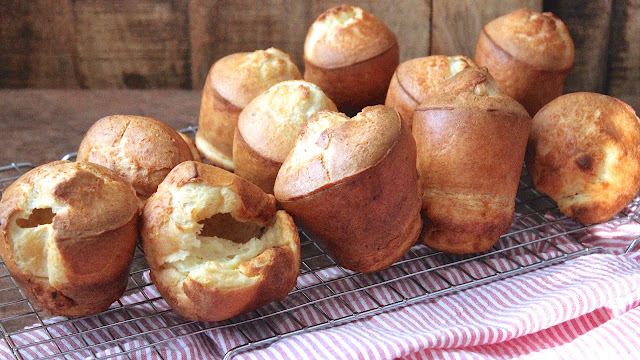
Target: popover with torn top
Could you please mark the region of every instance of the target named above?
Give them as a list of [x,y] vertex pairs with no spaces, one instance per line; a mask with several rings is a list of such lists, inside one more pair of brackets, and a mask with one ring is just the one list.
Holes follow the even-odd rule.
[[4,190],[0,208],[0,252],[5,265],[22,292],[38,307],[51,315],[72,316],[84,316],[104,311],[123,294],[127,283],[130,265],[138,238],[138,200],[132,186],[119,178],[115,172],[96,164],[79,162],[57,161],[37,167],[26,173]]
[[257,186],[231,173],[207,164],[189,161],[176,166],[160,185],[157,192],[150,198],[143,209],[141,230],[143,251],[150,268],[151,279],[163,297],[172,308],[186,319],[201,321],[220,321],[260,307],[272,301],[284,299],[296,284],[300,266],[300,242],[297,229],[291,217],[284,211],[276,209],[274,196],[265,193]]

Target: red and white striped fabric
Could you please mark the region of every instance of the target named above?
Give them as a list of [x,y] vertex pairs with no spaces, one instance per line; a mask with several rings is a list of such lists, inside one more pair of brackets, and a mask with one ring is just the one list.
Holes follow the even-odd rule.
[[267,348],[240,355],[241,359],[361,359],[432,358],[455,359],[568,358],[623,358],[640,359],[640,346],[637,341],[640,331],[640,267],[635,260],[620,256],[596,254],[584,257],[562,264],[446,296],[431,302],[420,303],[358,321],[342,326],[284,339]]
[[[268,346],[237,354],[237,359],[418,359],[431,358],[454,359],[563,359],[640,358],[640,258],[640,251],[623,254],[631,242],[640,236],[640,224],[624,219],[593,227],[582,233],[579,240],[611,250],[609,254],[594,254],[438,298],[409,305],[341,325],[286,337]],[[65,359],[79,359],[110,356],[117,359],[126,359],[124,352],[151,344],[157,345],[128,353],[130,359],[187,359],[222,358],[227,351],[247,342],[232,326],[206,331],[206,324],[189,323],[175,327],[171,331],[162,329],[172,324],[171,311],[161,317],[137,315],[169,310],[153,287],[145,287],[145,294],[135,293],[126,296],[121,301],[135,306],[81,319],[50,319],[51,326],[20,332],[10,337],[24,359],[35,359],[77,349]],[[388,287],[372,288],[366,296],[359,292],[347,293],[344,298],[355,311],[363,312],[382,304],[392,303],[404,296],[411,297],[424,291],[411,282],[398,281],[393,292]],[[313,287],[321,281],[331,281],[336,292],[341,293],[354,289],[353,279],[343,280],[344,272],[335,266],[300,276],[298,287],[307,290],[305,296],[313,298],[331,298],[325,287]],[[303,326],[310,326],[326,321],[322,316],[338,319],[350,313],[344,302],[335,300],[293,310]],[[465,268],[466,273],[454,269],[441,272],[438,277],[425,277],[420,280],[437,289],[441,282],[462,283],[467,276],[486,275],[486,267]],[[300,325],[283,315],[271,324],[278,332],[287,333],[299,329]],[[6,343],[0,339],[0,358],[10,358],[12,354]],[[409,272],[416,272],[409,267],[434,266],[423,261],[405,263]],[[485,260],[497,270],[506,265],[498,258]],[[298,305],[295,294],[283,302],[289,309]],[[558,249],[542,246],[538,250],[543,258]],[[516,255],[524,264],[531,254],[524,251]],[[384,279],[389,272],[401,270],[393,267],[378,274]],[[568,229],[549,228],[549,233]],[[83,348],[98,344],[91,352]],[[192,334],[176,338],[176,333]],[[149,332],[145,337],[134,335]],[[105,324],[117,324],[106,329]]]

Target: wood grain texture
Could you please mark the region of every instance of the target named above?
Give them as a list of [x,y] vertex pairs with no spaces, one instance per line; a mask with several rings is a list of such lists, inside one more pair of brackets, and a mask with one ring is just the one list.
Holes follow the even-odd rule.
[[116,0],[111,1],[91,0],[77,0],[74,4],[74,12],[78,34],[77,40],[78,70],[82,77],[84,86],[91,88],[190,88],[189,35],[187,12],[187,0],[140,0],[136,1]]
[[613,96],[640,96],[640,43],[638,36],[640,33],[640,0],[616,0],[613,7],[610,42],[609,49],[608,80],[607,93]]
[[[309,27],[319,14],[331,7],[345,3],[341,0],[140,0],[4,0],[0,6],[0,88],[190,88],[201,89],[211,64],[222,57],[235,52],[277,47],[290,54],[302,71],[303,44]],[[640,42],[635,39],[640,31],[640,0],[544,0],[544,9],[555,13],[566,22],[576,44],[576,64],[567,81],[565,91],[591,91],[607,93],[616,96],[633,96],[640,93]],[[463,54],[473,57],[479,31],[483,24],[503,14],[525,6],[538,10],[542,9],[543,0],[408,0],[397,2],[382,0],[354,0],[347,3],[362,7],[384,21],[398,35],[401,61],[432,54]]]
[[398,39],[400,54],[400,61],[426,56],[429,54],[431,25],[430,21],[431,13],[431,1],[427,0],[411,0],[397,1],[375,0],[354,0],[346,2],[343,0],[314,0],[309,2],[311,3],[311,18],[305,31],[305,37],[306,31],[313,21],[322,13],[332,7],[341,5],[347,3],[353,6],[358,6],[378,17],[382,21],[395,33]]
[[38,165],[59,159],[65,154],[76,151],[84,134],[95,121],[107,115],[124,114],[147,116],[155,118],[164,122],[176,129],[184,128],[190,125],[196,126],[200,104],[201,92],[190,90],[96,90],[0,89],[0,166],[6,165],[14,161],[23,161]]
[[217,60],[227,55],[238,52],[247,52],[275,47],[289,54],[302,71],[302,48],[309,24],[308,3],[304,1],[266,0],[260,2],[245,0],[191,0],[189,6],[190,37],[191,41],[192,79],[194,89],[202,89],[210,66]]
[[[298,67],[303,71],[303,46],[309,27],[321,13],[334,6],[344,4],[343,0],[317,1],[300,1],[272,0],[262,1],[257,7],[255,1],[247,0],[219,0],[215,1],[191,0],[189,4],[189,12],[193,87],[197,89],[201,88],[211,65],[220,58],[231,53],[276,47],[291,55]],[[395,32],[399,40],[401,60],[428,55],[430,23],[430,1],[418,0],[404,1],[400,3],[381,0],[355,0],[348,4],[361,7],[377,16]]]
[[525,7],[538,11],[542,10],[542,0],[518,0],[504,1],[482,0],[433,0],[433,7],[431,37],[431,53],[442,55],[465,55],[473,58],[480,31],[485,24],[500,16]]
[[20,0],[3,1],[0,7],[0,87],[63,87],[72,88],[80,86],[77,79],[75,59],[75,48],[76,40],[72,4],[71,0],[62,0],[54,2],[47,0],[24,1]]
[[602,93],[606,90],[606,85],[608,50],[612,9],[612,0],[597,0],[591,1],[573,0],[545,1],[545,11],[551,11],[564,21],[574,41],[576,50],[575,64],[565,83],[564,92],[588,91]]

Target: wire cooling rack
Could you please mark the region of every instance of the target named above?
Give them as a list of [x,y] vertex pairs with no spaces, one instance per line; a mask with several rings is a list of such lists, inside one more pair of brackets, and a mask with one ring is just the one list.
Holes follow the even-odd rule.
[[[525,169],[522,175],[516,202],[516,215],[509,230],[488,253],[465,256],[455,256],[434,251],[422,245],[416,245],[400,260],[390,267],[375,274],[354,273],[337,265],[321,244],[301,234],[301,270],[297,285],[285,299],[227,321],[207,323],[186,321],[172,311],[156,290],[148,276],[148,267],[140,248],[136,249],[125,294],[106,311],[97,315],[80,318],[49,317],[24,297],[2,263],[0,267],[0,329],[5,345],[16,359],[45,359],[112,358],[135,359],[140,357],[166,359],[174,351],[192,342],[206,347],[207,353],[227,358],[296,334],[336,325],[419,301],[436,298],[447,294],[519,274],[594,252],[604,252],[603,248],[590,246],[583,240],[589,237],[591,227],[585,227],[562,215],[552,201],[536,192]],[[4,188],[33,166],[27,163],[14,163],[0,168],[0,189]],[[613,221],[635,221],[635,212],[629,210],[618,215]],[[187,128],[182,131],[193,135],[196,128]],[[64,159],[74,159],[76,154],[68,154]],[[629,208],[637,208],[639,204],[632,204]]]

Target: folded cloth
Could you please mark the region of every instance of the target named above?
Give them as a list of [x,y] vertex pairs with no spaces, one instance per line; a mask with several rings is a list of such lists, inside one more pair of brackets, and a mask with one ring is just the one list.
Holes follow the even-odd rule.
[[442,297],[434,301],[418,303],[341,326],[299,335],[280,340],[269,347],[238,355],[242,359],[362,359],[431,358],[458,359],[565,358],[569,359],[640,358],[640,347],[637,343],[640,327],[640,266],[635,258],[605,254],[595,254],[568,261],[564,263]]
[[[628,217],[580,231],[580,241],[607,249],[608,253],[586,255],[565,262],[440,297],[418,302],[344,324],[285,337],[269,345],[236,354],[235,359],[394,359],[398,358],[487,359],[555,359],[640,358],[640,288],[640,250],[625,254],[628,246],[640,236],[640,225]],[[185,359],[222,358],[229,350],[248,342],[233,324],[213,324],[185,323],[166,306],[153,286],[149,284],[142,292],[134,292],[122,298],[123,305],[103,314],[77,319],[55,318],[44,320],[45,325],[8,335],[24,359],[35,359],[67,352],[67,359],[111,357],[118,359]],[[312,289],[318,280],[340,279],[346,274],[336,266],[304,274],[299,279],[299,287]],[[354,292],[346,295],[355,298],[348,303],[360,312],[375,307],[372,297]],[[325,322],[310,306],[297,309],[304,325]],[[396,301],[399,295],[386,291],[385,287],[369,291],[380,303]],[[283,315],[273,325],[283,334],[301,327]],[[482,275],[483,267],[471,268],[464,273],[449,272],[452,283],[459,277]],[[422,290],[398,282],[396,288],[413,296]],[[0,358],[8,358],[13,356],[5,340],[0,340]],[[537,251],[542,258],[559,249],[541,244]],[[342,317],[341,308],[328,306],[322,310],[330,316]],[[332,283],[339,292],[348,291],[350,280]],[[260,334],[249,316],[241,327]],[[572,230],[561,225],[544,229],[550,234]],[[295,308],[295,295],[282,302]],[[318,287],[316,297],[331,296]],[[523,261],[532,254],[524,251],[519,255]],[[494,263],[486,262],[500,269],[500,258]],[[562,247],[562,235],[554,240]]]
[[[609,253],[588,255],[559,264],[441,297],[434,300],[417,303],[341,326],[298,335],[281,340],[268,347],[239,354],[239,359],[398,359],[577,359],[640,359],[640,271],[640,252],[629,248],[640,236],[640,226],[631,217],[615,220],[590,228],[578,238],[584,243],[605,248]],[[634,203],[625,211],[629,214],[638,213]],[[551,249],[538,249],[543,254]]]

